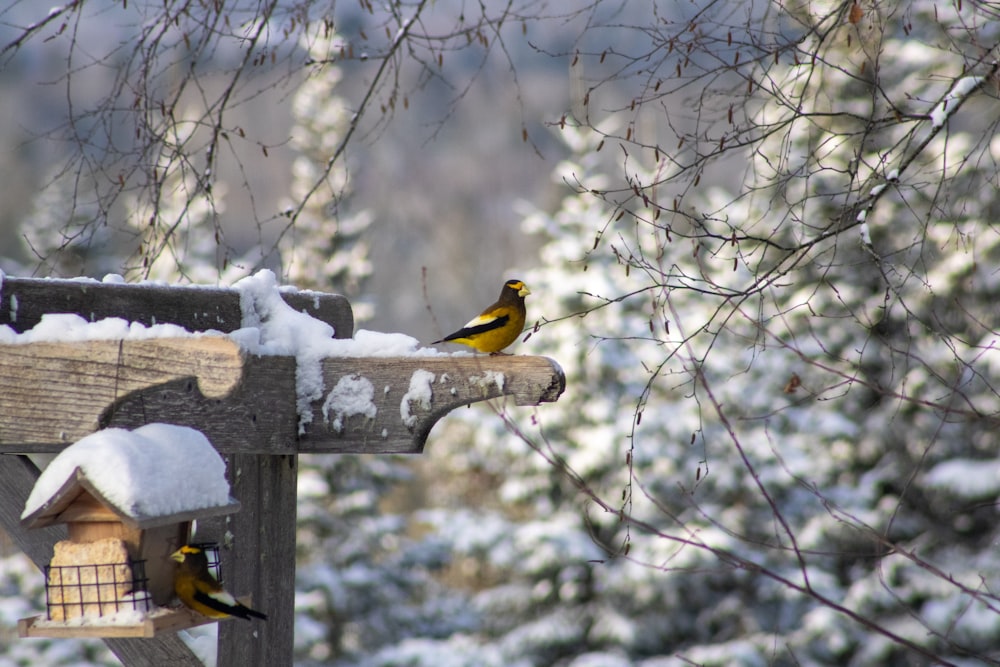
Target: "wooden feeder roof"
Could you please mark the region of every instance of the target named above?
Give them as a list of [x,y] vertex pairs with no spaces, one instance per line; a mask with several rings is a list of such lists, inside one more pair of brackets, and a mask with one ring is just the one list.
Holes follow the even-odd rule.
[[77,467],[62,486],[39,508],[22,519],[22,526],[26,528],[39,528],[55,524],[77,521],[118,520],[130,527],[144,529],[198,519],[235,513],[240,507],[240,502],[230,496],[226,504],[164,515],[148,516],[117,506],[89,481],[81,469]]

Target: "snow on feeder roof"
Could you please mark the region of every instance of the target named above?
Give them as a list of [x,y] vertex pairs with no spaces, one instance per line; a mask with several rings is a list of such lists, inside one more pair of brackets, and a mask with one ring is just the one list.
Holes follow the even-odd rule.
[[28,527],[40,527],[73,519],[63,515],[82,494],[88,493],[118,516],[125,523],[142,529],[197,518],[231,513],[239,509],[239,502],[229,496],[229,485],[225,477],[225,462],[202,433],[192,428],[155,422],[130,431],[118,428],[108,428],[86,436],[61,452],[44,470],[35,484],[21,516],[22,524]]

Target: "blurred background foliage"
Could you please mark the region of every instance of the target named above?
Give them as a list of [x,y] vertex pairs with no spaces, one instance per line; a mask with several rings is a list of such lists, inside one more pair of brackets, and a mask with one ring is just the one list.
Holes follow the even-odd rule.
[[[348,293],[365,326],[433,340],[493,298],[504,276],[528,282],[530,335],[512,351],[552,356],[567,370],[567,391],[558,403],[529,410],[496,403],[450,414],[434,431],[422,457],[303,456],[300,483],[296,661],[302,665],[863,665],[996,664],[1000,659],[996,508],[1000,485],[997,451],[997,241],[997,21],[990,3],[866,2],[393,2],[359,3],[69,3],[45,15],[25,2],[0,12],[0,105],[3,271],[26,275],[103,275],[227,284],[260,267],[275,268],[294,285]],[[10,642],[0,662],[109,663],[100,644]],[[2,565],[5,627],[37,601],[40,578],[14,553]]]

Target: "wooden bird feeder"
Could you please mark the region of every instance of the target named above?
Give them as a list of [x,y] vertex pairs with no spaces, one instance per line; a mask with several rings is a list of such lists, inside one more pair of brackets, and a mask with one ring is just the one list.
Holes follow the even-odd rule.
[[[266,320],[270,307],[254,311],[253,300],[246,290],[11,278],[0,275],[0,323],[19,333],[35,329],[45,314],[74,313],[91,322],[118,317],[136,325],[174,324],[189,332],[216,331],[219,335],[142,339],[133,338],[0,344],[0,526],[40,568],[49,562],[56,542],[111,531],[142,554],[143,540],[135,531],[171,542],[185,536],[187,516],[176,516],[162,524],[126,521],[80,478],[52,497],[48,509],[31,518],[31,529],[21,523],[21,512],[40,472],[27,455],[57,453],[91,433],[111,427],[133,429],[156,422],[192,427],[205,435],[224,460],[232,494],[241,500],[238,514],[205,518],[197,523],[199,536],[230,546],[219,553],[230,591],[250,592],[253,600],[266,601],[267,622],[219,625],[218,667],[291,666],[293,649],[297,464],[300,453],[420,453],[434,424],[450,411],[479,401],[500,400],[527,407],[557,400],[565,386],[565,377],[555,360],[534,356],[325,355],[307,369],[317,380],[317,396],[303,397],[296,387],[302,360],[291,355],[253,353],[228,334]],[[103,640],[124,664],[200,667],[202,663],[174,632],[141,639],[107,637]],[[334,340],[355,340],[353,312],[344,296],[311,292],[280,291],[284,304],[332,326]],[[84,523],[109,524],[101,529]]]
[[[53,559],[46,568],[47,617],[22,618],[18,625],[21,636],[39,637],[130,636],[150,637],[164,631],[174,631],[211,621],[184,609],[166,609],[174,597],[173,580],[176,565],[169,555],[191,540],[193,521],[231,514],[240,508],[239,502],[229,496],[221,460],[203,437],[204,446],[182,462],[190,470],[146,466],[147,472],[156,472],[157,493],[183,499],[189,479],[204,474],[205,455],[216,462],[224,492],[214,504],[178,512],[150,511],[122,505],[122,494],[107,493],[108,479],[92,480],[81,466],[74,467],[65,480],[46,497],[35,500],[36,508],[22,518],[21,526],[28,530],[65,524],[69,538],[55,543]],[[155,459],[160,453],[157,446],[176,444],[151,442],[143,456]],[[61,456],[72,459],[73,448],[98,439],[91,436],[65,450]],[[116,470],[111,482],[120,476],[133,478],[137,475],[126,469]],[[114,435],[124,439],[134,434],[116,429]],[[92,449],[84,451],[80,459],[93,458]],[[171,434],[182,429],[171,426],[166,432]]]

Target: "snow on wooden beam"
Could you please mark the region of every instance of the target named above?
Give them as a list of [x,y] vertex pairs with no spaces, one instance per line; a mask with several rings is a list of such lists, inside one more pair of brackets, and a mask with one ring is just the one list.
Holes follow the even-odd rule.
[[[312,418],[299,442],[299,452],[345,452],[402,453],[421,452],[433,425],[450,411],[480,401],[508,397],[518,406],[531,406],[556,401],[565,388],[565,377],[559,365],[549,358],[534,356],[463,356],[421,358],[401,357],[352,359],[348,358],[326,359],[322,362],[326,389],[323,399],[315,403]],[[367,403],[359,399],[359,394],[371,397]]]
[[[7,325],[20,333],[31,329],[41,321],[42,315],[53,313],[75,313],[90,321],[113,317],[122,318],[149,326],[168,323],[175,324],[191,331],[215,330],[227,333],[242,327],[241,293],[239,289],[172,285],[112,283],[75,279],[70,280],[18,278],[0,275],[0,325]],[[280,295],[292,308],[333,325],[336,338],[351,338],[355,321],[348,299],[341,295],[307,291],[285,291]]]
[[559,364],[547,358],[525,356],[329,357],[320,361],[324,389],[304,417],[297,412],[296,359],[285,356],[259,356],[246,353],[234,340],[222,336],[83,341],[72,343],[36,343],[0,345],[0,453],[56,452],[94,431],[109,426],[133,428],[152,422],[179,423],[201,430],[221,453],[293,454],[303,452],[420,453],[432,426],[450,410],[479,401],[509,396],[517,406],[556,401],[566,383]]

